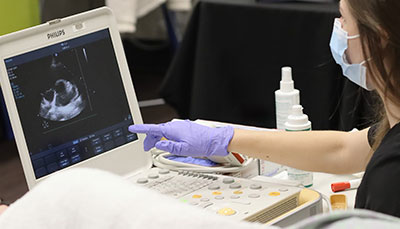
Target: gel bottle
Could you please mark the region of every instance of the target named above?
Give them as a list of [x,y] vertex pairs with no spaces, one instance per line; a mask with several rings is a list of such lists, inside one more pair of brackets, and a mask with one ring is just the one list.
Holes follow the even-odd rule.
[[[292,111],[288,118],[287,122],[285,124],[285,130],[288,131],[311,131],[311,123],[309,120],[307,115],[303,113],[303,107],[300,105],[295,105],[292,107]],[[301,184],[305,187],[311,187],[313,184],[313,173],[311,172],[296,169],[288,167],[287,166],[287,171],[289,179],[289,180],[293,180],[301,182]]]

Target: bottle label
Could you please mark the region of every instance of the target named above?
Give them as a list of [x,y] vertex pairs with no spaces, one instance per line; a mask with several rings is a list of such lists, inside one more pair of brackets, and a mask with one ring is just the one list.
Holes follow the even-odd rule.
[[314,173],[305,171],[292,168],[288,168],[288,176],[289,180],[299,181],[304,187],[308,187],[312,186],[313,182],[313,174]]
[[263,160],[260,159],[259,162],[259,171],[260,175],[265,176],[266,176],[270,177],[275,175],[279,173],[284,170],[283,166],[279,164]]
[[296,105],[295,101],[289,100],[277,100],[276,103],[276,113],[277,129],[285,130],[285,123],[287,120],[293,106],[294,105]]

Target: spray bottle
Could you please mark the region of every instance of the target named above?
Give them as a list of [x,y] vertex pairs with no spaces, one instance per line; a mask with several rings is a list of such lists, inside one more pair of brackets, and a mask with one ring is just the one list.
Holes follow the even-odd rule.
[[[288,118],[287,122],[285,123],[285,127],[286,131],[311,131],[311,123],[309,120],[307,115],[303,113],[303,107],[300,105],[295,105],[292,107],[292,111]],[[293,180],[301,182],[304,187],[309,187],[313,185],[313,176],[312,172],[305,171],[287,167],[287,169],[289,180]]]
[[[292,79],[292,71],[291,67],[283,67],[281,71],[282,72],[280,84],[280,89],[275,92],[276,121],[276,126],[278,130],[285,130],[285,123],[291,111],[292,106],[298,104],[300,99],[299,96],[299,91],[294,88],[294,83]],[[286,169],[286,167],[279,164],[263,160],[259,160],[260,175],[269,176],[273,176],[282,171]]]
[[300,104],[300,95],[299,90],[294,88],[294,82],[292,79],[292,71],[291,67],[282,67],[282,77],[280,83],[280,89],[275,92],[276,119],[276,125],[277,129],[281,130],[285,130],[285,123],[287,120],[287,118],[290,114],[293,105],[297,105]]

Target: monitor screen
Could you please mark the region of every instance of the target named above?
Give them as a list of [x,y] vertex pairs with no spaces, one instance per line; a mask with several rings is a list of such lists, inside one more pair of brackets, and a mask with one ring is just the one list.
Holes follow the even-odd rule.
[[39,178],[113,149],[138,139],[136,134],[129,133],[128,128],[133,122],[116,57],[108,28],[82,36],[12,57],[6,59],[5,63],[22,127],[36,177]]

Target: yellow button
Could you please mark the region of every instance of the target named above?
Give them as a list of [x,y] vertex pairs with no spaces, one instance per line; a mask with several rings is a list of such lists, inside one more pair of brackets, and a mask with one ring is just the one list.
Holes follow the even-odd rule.
[[232,192],[235,194],[243,194],[243,192],[239,190]]
[[236,211],[230,208],[222,208],[218,210],[217,213],[218,214],[226,216],[234,215],[236,212]]
[[270,191],[269,196],[279,196],[280,194],[280,192],[271,192]]
[[200,195],[193,195],[192,198],[196,198],[197,199],[203,197]]
[[221,192],[216,191],[211,193],[214,195],[221,195],[223,193]]

